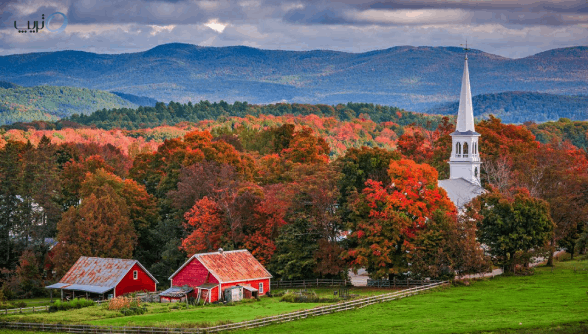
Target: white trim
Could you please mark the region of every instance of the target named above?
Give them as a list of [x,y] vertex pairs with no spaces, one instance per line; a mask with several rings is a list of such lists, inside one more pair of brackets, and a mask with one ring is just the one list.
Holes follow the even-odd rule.
[[159,282],[142,266],[139,261],[135,260],[132,261],[134,261],[133,266],[132,264],[123,276],[116,282],[115,287],[118,286],[118,285],[131,270],[135,264],[137,264],[147,273],[149,277],[151,277],[156,284]]
[[172,280],[175,275],[179,273],[179,271],[181,271],[196,255],[197,254],[193,255],[192,255],[185,263],[168,278],[171,280]]
[[233,281],[223,282],[221,283],[227,284],[229,283],[244,282],[258,280],[268,279],[268,280],[272,278],[273,277],[261,277],[263,278],[258,278],[246,279]]

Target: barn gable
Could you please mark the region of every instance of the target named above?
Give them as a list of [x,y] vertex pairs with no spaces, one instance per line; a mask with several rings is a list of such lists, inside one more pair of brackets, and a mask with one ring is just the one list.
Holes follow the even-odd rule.
[[273,277],[257,259],[247,250],[237,250],[233,251],[223,251],[207,253],[195,254],[170,277],[175,286],[180,284],[176,279],[186,266],[196,260],[211,273],[218,283],[228,283],[271,278]]
[[[117,291],[116,294],[137,291],[132,289],[134,285],[138,290],[146,284],[140,284],[150,281],[154,284],[159,283],[137,260],[124,259],[89,257],[81,256],[58,283],[45,287],[48,289],[57,289],[73,291],[82,291],[91,293],[102,294],[108,291],[115,289],[126,277],[129,281],[121,291]],[[134,275],[134,271],[137,271],[137,278],[132,277],[128,279],[129,275]]]

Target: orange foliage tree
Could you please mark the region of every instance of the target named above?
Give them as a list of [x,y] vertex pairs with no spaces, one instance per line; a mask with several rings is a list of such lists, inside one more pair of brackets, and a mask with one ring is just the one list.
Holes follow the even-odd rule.
[[435,211],[439,211],[449,214],[455,214],[456,210],[444,191],[437,186],[437,173],[435,169],[425,164],[418,164],[410,160],[402,159],[398,161],[391,161],[388,172],[391,180],[391,186],[384,188],[381,183],[370,180],[366,181],[366,187],[361,194],[356,193],[354,199],[349,203],[352,211],[349,227],[352,232],[349,237],[351,245],[356,245],[347,251],[346,257],[354,268],[366,267],[372,278],[389,277],[409,270],[406,254],[415,250],[413,243],[415,239],[426,227],[428,222],[432,219]]

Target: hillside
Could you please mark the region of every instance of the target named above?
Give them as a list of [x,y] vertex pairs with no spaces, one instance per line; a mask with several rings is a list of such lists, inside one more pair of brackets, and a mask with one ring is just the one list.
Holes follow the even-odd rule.
[[[73,51],[66,51],[0,56],[0,79],[26,86],[43,85],[64,85],[112,91],[148,97],[164,102],[175,101],[183,102],[204,100],[247,101],[255,104],[282,102],[337,104],[351,101],[393,105],[409,110],[425,111],[438,104],[457,100],[463,68],[463,50],[455,47],[423,47],[401,46],[363,53],[349,53],[324,50],[303,52],[297,51],[263,50],[243,46],[227,47],[203,47],[178,43],[161,45],[144,52],[113,55]],[[472,89],[474,94],[482,94],[521,90],[557,94],[588,94],[588,46],[553,50],[521,59],[510,59],[472,49],[469,54]]]
[[[541,93],[531,92],[505,92],[494,94],[483,94],[472,97],[473,108],[475,116],[482,118],[487,118],[491,114],[499,118],[505,123],[523,123],[527,121],[542,122],[558,120],[560,118],[568,118],[572,120],[588,120],[588,96],[571,96]],[[435,114],[450,115],[454,115],[458,109],[459,101],[449,103],[430,109],[428,113]]]
[[36,120],[44,120],[53,121],[76,114],[88,114],[101,109],[119,108],[128,107],[128,108],[137,107],[137,105],[127,100],[112,93],[102,91],[83,88],[48,86],[22,87],[0,88],[0,124],[10,124],[16,122],[26,122]]
[[403,111],[395,107],[383,106],[365,103],[350,103],[333,106],[319,104],[315,105],[307,104],[292,104],[284,103],[264,105],[256,105],[245,102],[237,102],[230,104],[223,101],[219,103],[206,101],[193,104],[190,102],[186,104],[171,102],[167,105],[159,103],[154,107],[125,108],[106,110],[100,110],[88,115],[72,115],[68,120],[82,125],[93,126],[105,129],[121,128],[128,129],[137,129],[153,127],[163,125],[172,125],[183,122],[197,122],[205,120],[222,120],[228,117],[236,116],[241,117],[269,115],[274,116],[292,115],[297,116],[334,117],[340,120],[367,119],[377,122],[394,122],[400,125],[417,124],[435,128],[441,119],[439,116]]

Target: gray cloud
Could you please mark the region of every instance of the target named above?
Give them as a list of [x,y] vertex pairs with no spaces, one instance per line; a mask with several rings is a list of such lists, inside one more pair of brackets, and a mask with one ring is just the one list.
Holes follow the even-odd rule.
[[[95,52],[113,53],[142,51],[164,43],[179,42],[212,46],[246,45],[261,48],[295,50],[328,49],[352,52],[361,52],[401,45],[456,46],[468,38],[474,46],[484,51],[510,57],[521,57],[552,48],[588,44],[588,4],[586,0],[564,1],[507,0],[485,1],[396,0],[392,1],[312,0],[122,0],[10,0],[0,2],[0,54],[71,49]],[[62,34],[43,33],[36,36],[19,34],[13,29],[13,21],[33,20],[56,11],[66,12],[70,23]],[[205,24],[215,22],[216,26]]]

